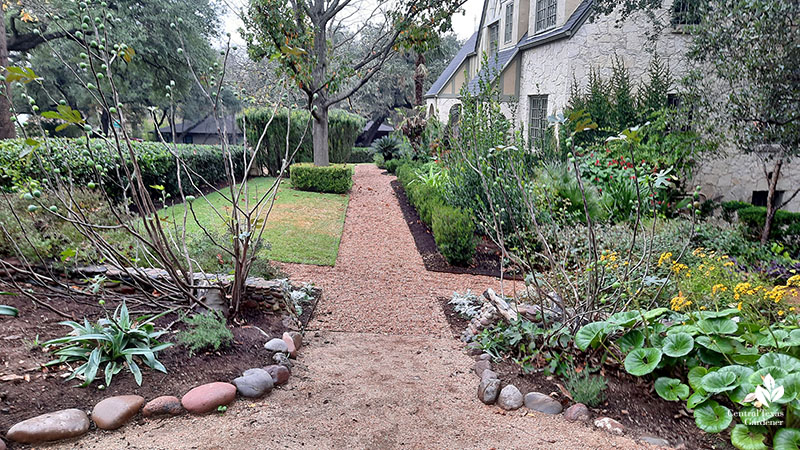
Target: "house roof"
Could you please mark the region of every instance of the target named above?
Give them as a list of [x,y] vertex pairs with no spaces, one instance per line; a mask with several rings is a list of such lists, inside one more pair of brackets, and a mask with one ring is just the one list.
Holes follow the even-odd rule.
[[[561,26],[536,35],[530,36],[526,33],[514,47],[502,50],[489,57],[487,62],[475,77],[468,82],[467,89],[471,92],[477,92],[480,79],[490,74],[493,78],[499,75],[506,66],[519,52],[563,38],[569,38],[586,20],[589,16],[593,0],[583,0],[565,23]],[[476,53],[478,32],[475,32],[470,38],[428,91],[426,97],[436,96],[466,58]],[[481,30],[483,27],[485,10],[481,19]]]
[[[194,134],[217,134],[217,124],[213,116],[210,114],[199,120],[194,122],[183,122],[175,125],[175,131],[178,135],[187,133]],[[224,127],[228,134],[243,134],[235,120],[235,115],[228,115],[220,122],[220,127]],[[172,129],[169,125],[159,128],[160,133],[172,133]]]
[[[378,128],[378,132],[390,132],[395,131],[393,127],[385,123],[382,123]],[[367,131],[370,129],[374,122],[370,120],[370,121],[367,122],[362,131]]]
[[466,59],[469,56],[475,53],[478,31],[476,31],[464,44],[442,73],[433,84],[425,96],[433,96],[437,95]]
[[[493,79],[497,77],[518,52],[519,48],[519,42],[516,46],[497,52],[487,59],[487,63],[482,66],[479,72],[474,78],[470,80],[467,86],[467,90],[474,94],[478,92],[480,80],[489,77]],[[520,43],[525,40],[524,36]]]

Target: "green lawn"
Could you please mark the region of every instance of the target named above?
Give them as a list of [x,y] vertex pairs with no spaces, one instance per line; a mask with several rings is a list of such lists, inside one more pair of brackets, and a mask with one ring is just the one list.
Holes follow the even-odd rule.
[[[269,216],[263,238],[272,246],[265,254],[270,260],[321,265],[334,265],[337,255],[342,233],[349,195],[315,193],[292,189],[290,180],[283,180],[274,206]],[[193,208],[198,219],[208,229],[222,230],[224,226],[223,222],[204,199],[199,198],[193,202]],[[262,177],[249,180],[248,184],[250,200],[255,200],[265,193],[274,182],[274,178]],[[230,204],[217,191],[207,196],[208,200],[220,211],[224,214],[226,209],[230,211]],[[167,215],[174,215],[181,221],[185,207],[181,204],[166,208]],[[203,233],[190,217],[187,224],[188,233]]]

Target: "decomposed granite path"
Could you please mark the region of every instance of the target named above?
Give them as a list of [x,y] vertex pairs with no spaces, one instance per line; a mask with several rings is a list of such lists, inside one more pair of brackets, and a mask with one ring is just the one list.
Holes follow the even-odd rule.
[[139,421],[113,433],[95,432],[76,442],[61,444],[60,448],[115,449],[354,449],[568,449],[647,448],[642,444],[551,416],[521,410],[508,412],[481,404],[476,395],[478,380],[472,371],[473,360],[464,352],[462,343],[454,338],[436,298],[469,288],[477,292],[500,285],[495,278],[426,272],[390,185],[392,178],[371,165],[357,165],[352,192],[336,267],[283,265],[294,281],[312,281],[324,290],[289,384],[258,401],[238,400],[223,415],[187,416],[167,420]]

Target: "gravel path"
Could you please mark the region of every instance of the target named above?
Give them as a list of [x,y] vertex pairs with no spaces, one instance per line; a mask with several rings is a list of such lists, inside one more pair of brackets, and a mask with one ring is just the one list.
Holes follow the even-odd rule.
[[473,360],[466,355],[460,342],[454,338],[435,298],[470,288],[478,292],[499,283],[492,278],[426,272],[388,182],[392,181],[372,165],[358,165],[337,263],[334,268],[296,265],[283,265],[293,279],[313,281],[323,288],[323,296],[306,339],[311,342],[302,349],[289,384],[260,401],[238,400],[223,416],[181,417],[164,421],[140,421],[113,433],[96,432],[63,448],[112,449],[240,448],[245,449],[303,448],[338,449],[348,448],[475,449],[573,449],[642,448],[646,446],[555,417],[521,410],[508,412],[481,404],[476,397],[477,378],[472,371]]

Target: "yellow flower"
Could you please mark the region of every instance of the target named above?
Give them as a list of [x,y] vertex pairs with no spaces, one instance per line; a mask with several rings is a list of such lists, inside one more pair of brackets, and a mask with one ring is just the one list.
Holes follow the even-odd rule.
[[800,287],[800,274],[790,277],[787,281],[786,286],[796,286]]
[[740,312],[742,309],[742,302],[739,302],[737,305],[737,308]]
[[784,311],[782,310],[780,310],[776,313],[780,316],[782,316],[784,313]]
[[719,292],[723,292],[727,290],[727,288],[724,284],[718,283],[720,284],[715,284],[712,288],[712,294],[716,294]]
[[658,266],[661,266],[663,263],[671,261],[672,256],[673,256],[672,252],[665,252],[660,255],[658,263]]
[[671,299],[670,306],[672,310],[677,311],[687,308],[692,305],[692,301],[688,301],[683,295],[682,291],[679,291],[679,294],[675,297]]

